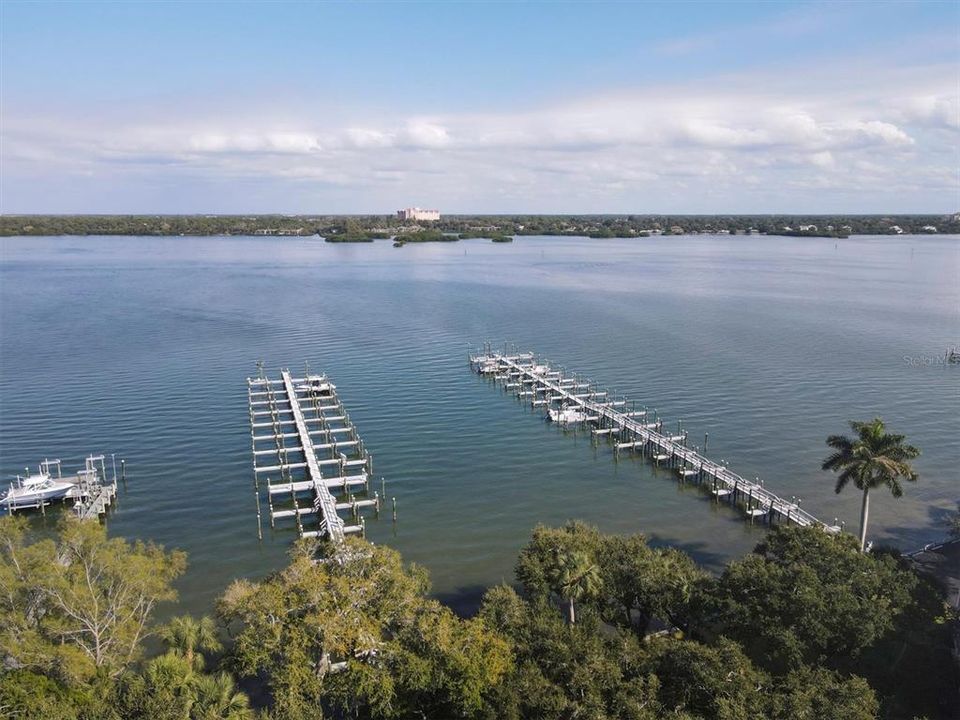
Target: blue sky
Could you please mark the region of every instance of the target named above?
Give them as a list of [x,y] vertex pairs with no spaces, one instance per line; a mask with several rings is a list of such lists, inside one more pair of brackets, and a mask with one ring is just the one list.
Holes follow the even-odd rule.
[[414,204],[455,212],[950,212],[960,210],[960,3],[681,3],[439,2],[249,3],[31,3],[0,2],[0,134],[0,212],[385,212]]

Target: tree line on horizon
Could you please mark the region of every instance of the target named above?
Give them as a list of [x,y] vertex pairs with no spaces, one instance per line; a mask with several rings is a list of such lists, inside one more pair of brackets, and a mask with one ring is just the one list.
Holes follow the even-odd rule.
[[5,215],[0,216],[0,236],[113,235],[138,236],[274,235],[315,236],[360,241],[389,238],[399,233],[405,236],[416,230],[437,231],[462,237],[501,238],[528,235],[548,235],[604,237],[641,237],[651,232],[668,234],[707,233],[752,233],[844,236],[854,234],[897,234],[897,229],[908,234],[931,233],[930,226],[940,234],[960,233],[960,215],[784,215],[661,215],[639,214],[613,215],[449,215],[436,222],[411,223],[390,215],[221,215],[207,214],[185,215]]

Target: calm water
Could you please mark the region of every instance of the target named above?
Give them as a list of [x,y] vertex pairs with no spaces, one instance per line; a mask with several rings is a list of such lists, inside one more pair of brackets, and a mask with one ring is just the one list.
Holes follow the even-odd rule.
[[485,340],[516,342],[658,410],[670,423],[681,417],[698,445],[708,431],[710,454],[826,518],[857,522],[858,497],[833,494],[832,478],[818,470],[826,435],[846,430],[845,420],[880,415],[922,448],[921,479],[900,501],[879,494],[872,506],[871,537],[910,547],[941,537],[940,520],[958,499],[960,367],[938,363],[947,345],[960,342],[960,240],[956,237],[857,238],[842,240],[703,236],[638,240],[525,238],[507,246],[478,241],[393,248],[390,244],[330,245],[313,238],[0,238],[0,471],[5,477],[46,456],[64,457],[72,470],[90,450],[127,458],[129,483],[107,525],[114,534],[151,539],[189,551],[190,570],[181,583],[182,608],[204,611],[233,576],[260,576],[282,564],[293,529],[257,540],[245,384],[260,358],[274,374],[281,365],[329,372],[400,510],[397,525],[385,517],[367,524],[371,540],[390,544],[430,569],[437,593],[453,602],[469,598],[477,587],[511,579],[515,556],[534,525],[582,518],[612,532],[645,532],[657,542],[679,545],[713,568],[753,547],[763,532],[639,460],[614,461],[608,447],[592,448],[587,435],[561,432],[467,369],[466,350]]

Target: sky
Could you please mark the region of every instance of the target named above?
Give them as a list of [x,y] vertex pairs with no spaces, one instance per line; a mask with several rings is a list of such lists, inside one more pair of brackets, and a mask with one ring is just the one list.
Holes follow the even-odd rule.
[[454,2],[35,2],[0,0],[0,213],[389,213],[406,206],[437,208],[446,213],[949,213],[960,211],[960,2]]

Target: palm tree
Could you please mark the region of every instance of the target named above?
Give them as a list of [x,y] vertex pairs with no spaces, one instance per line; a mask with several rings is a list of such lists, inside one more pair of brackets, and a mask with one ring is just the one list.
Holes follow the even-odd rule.
[[916,481],[918,476],[909,463],[921,453],[916,447],[904,443],[905,436],[886,432],[884,424],[880,417],[867,422],[850,421],[850,426],[857,436],[853,439],[840,435],[829,436],[826,442],[835,451],[823,461],[822,469],[839,472],[835,489],[839,494],[851,480],[863,494],[860,523],[860,547],[862,552],[865,546],[869,509],[869,491],[883,486],[888,487],[894,497],[900,498],[904,492],[899,480]]
[[198,720],[250,720],[255,716],[250,707],[249,700],[246,694],[238,690],[233,679],[228,673],[222,672],[213,675],[206,675],[198,676],[193,687],[195,699],[190,712],[191,718]]
[[144,676],[149,685],[154,688],[161,688],[172,692],[177,695],[184,695],[190,693],[192,685],[195,681],[196,675],[194,668],[184,657],[170,653],[166,653],[150,660],[145,664]]
[[199,621],[188,615],[183,615],[172,619],[169,623],[160,630],[159,635],[167,645],[171,653],[185,658],[191,667],[199,671],[203,669],[204,661],[201,652],[218,652],[222,646],[218,639],[214,622],[209,616],[202,616]]
[[563,552],[556,549],[553,566],[550,571],[551,581],[556,592],[564,599],[568,601],[569,620],[571,625],[575,624],[576,618],[574,602],[585,597],[597,595],[601,585],[601,578],[598,565],[593,561],[587,553],[580,551]]

